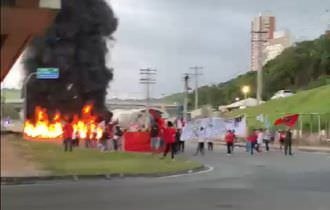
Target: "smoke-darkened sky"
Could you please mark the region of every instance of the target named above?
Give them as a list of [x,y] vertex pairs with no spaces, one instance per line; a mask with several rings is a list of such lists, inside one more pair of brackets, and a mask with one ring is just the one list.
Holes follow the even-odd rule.
[[[277,24],[277,29],[288,29],[296,40],[314,39],[323,33],[329,20],[330,1],[326,0],[212,0],[106,0],[112,4],[115,13],[119,20],[118,28],[114,35],[116,39],[111,54],[108,58],[108,62],[115,68],[114,77],[109,93],[109,97],[144,97],[144,88],[139,83],[139,69],[149,67],[158,69],[157,83],[152,90],[152,96],[157,97],[163,95],[183,91],[182,76],[184,72],[190,72],[189,67],[196,65],[204,67],[203,75],[200,79],[200,84],[216,84],[232,78],[249,70],[250,40],[250,23],[253,17],[264,11],[271,11],[276,18]],[[22,66],[16,64],[11,74],[6,78],[5,87],[16,87],[19,77],[15,71]]]

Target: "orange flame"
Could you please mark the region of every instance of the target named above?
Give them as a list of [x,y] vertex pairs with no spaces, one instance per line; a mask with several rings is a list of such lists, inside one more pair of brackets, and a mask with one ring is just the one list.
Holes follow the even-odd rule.
[[[28,139],[62,139],[63,131],[62,117],[59,111],[56,112],[50,121],[47,113],[47,109],[37,106],[35,109],[35,119],[33,124],[33,120],[26,120],[24,124],[24,136]],[[87,104],[82,109],[81,118],[78,117],[78,115],[75,115],[72,122],[73,130],[72,138],[78,138],[83,140],[90,139],[96,139],[98,140],[102,138],[104,130],[105,129],[96,123],[97,116],[92,115],[93,105]]]

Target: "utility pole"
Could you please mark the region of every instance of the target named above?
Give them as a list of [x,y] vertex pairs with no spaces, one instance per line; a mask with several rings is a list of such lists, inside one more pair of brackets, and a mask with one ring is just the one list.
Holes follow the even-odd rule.
[[198,96],[199,98],[198,93],[198,79],[200,75],[201,77],[202,73],[200,70],[201,70],[204,68],[200,66],[194,66],[189,68],[195,71],[193,72],[195,73],[189,74],[195,77],[195,109],[198,109]]
[[152,84],[156,84],[156,79],[155,81],[154,75],[156,75],[157,70],[155,69],[145,68],[147,69],[140,69],[140,73],[141,77],[140,80],[140,84],[142,84],[146,86],[146,115],[147,117],[145,126],[146,126],[147,129],[149,126],[149,118],[150,100],[150,88]]
[[183,102],[184,106],[183,114],[184,122],[186,123],[188,119],[187,112],[188,114],[188,93],[190,88],[189,87],[189,81],[190,77],[188,73],[185,73],[184,76],[184,104]]
[[[261,28],[261,23],[259,25],[259,30],[257,31],[251,31],[252,38],[251,41],[253,42],[257,42],[258,44],[258,60],[257,79],[257,101],[259,106],[261,104],[263,87],[263,72],[262,74],[263,60],[264,56],[263,55],[263,44],[269,41],[262,35],[268,33],[268,31],[262,31]],[[256,40],[255,38],[254,34],[258,35],[257,36]],[[259,21],[261,22],[261,20]]]

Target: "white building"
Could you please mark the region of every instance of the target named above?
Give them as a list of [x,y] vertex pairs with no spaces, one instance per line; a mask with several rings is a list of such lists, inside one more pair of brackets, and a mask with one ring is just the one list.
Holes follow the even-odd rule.
[[287,30],[283,30],[281,31],[276,31],[275,30],[273,39],[268,40],[268,41],[265,45],[265,47],[263,51],[264,55],[263,65],[267,63],[269,61],[275,58],[283,52],[283,50],[291,46],[292,44],[292,42],[290,34]]

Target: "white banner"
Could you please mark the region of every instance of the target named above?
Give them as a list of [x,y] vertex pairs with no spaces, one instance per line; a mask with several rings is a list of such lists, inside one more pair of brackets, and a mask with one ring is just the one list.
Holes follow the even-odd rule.
[[[211,118],[208,118],[198,119],[187,123],[184,127],[182,131],[181,140],[185,141],[199,138],[212,139],[218,139],[224,136],[227,130],[234,130],[236,135],[241,137],[245,137],[246,135],[246,118],[244,117],[240,117],[231,119],[227,119],[215,117]],[[200,132],[201,128],[202,126],[203,128],[204,132]]]

